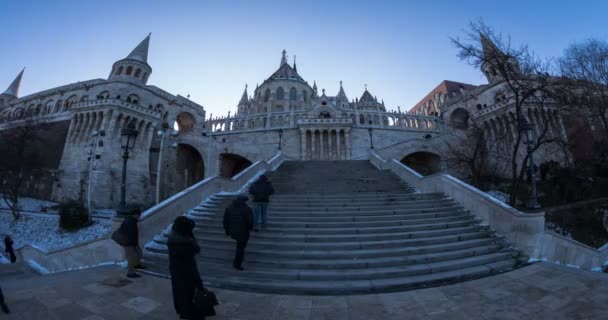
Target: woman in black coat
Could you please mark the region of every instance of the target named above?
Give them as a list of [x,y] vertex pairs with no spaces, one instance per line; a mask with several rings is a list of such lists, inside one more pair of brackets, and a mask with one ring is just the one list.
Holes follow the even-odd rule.
[[8,256],[12,264],[16,262],[16,257],[13,246],[13,242],[12,238],[8,235],[7,235],[4,240],[5,244],[5,251]]
[[194,221],[183,216],[181,216],[175,219],[171,232],[168,238],[169,262],[169,266],[172,283],[172,289],[174,306],[181,319],[195,319],[195,314],[193,300],[196,288],[203,288],[202,281],[196,264],[195,255],[200,252],[200,248],[193,234],[193,229],[195,225]]

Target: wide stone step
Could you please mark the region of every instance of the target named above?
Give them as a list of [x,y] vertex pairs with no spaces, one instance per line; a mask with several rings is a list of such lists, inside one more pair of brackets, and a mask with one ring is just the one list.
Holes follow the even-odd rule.
[[[495,239],[489,238],[479,239],[468,240],[451,243],[444,243],[410,247],[394,248],[360,249],[355,249],[349,250],[341,249],[313,250],[309,249],[303,250],[297,250],[267,249],[252,245],[247,247],[247,255],[253,257],[271,257],[277,259],[345,259],[354,258],[358,259],[365,258],[390,257],[405,255],[416,255],[449,251],[452,250],[467,249],[494,244]],[[235,249],[235,244],[226,242],[224,243],[201,243],[201,252],[207,257],[209,252],[233,252]],[[166,239],[156,241],[160,246],[149,248],[150,251],[160,253],[167,253]]]
[[[431,230],[404,232],[374,233],[376,234],[334,234],[330,235],[308,234],[294,234],[290,233],[282,234],[262,232],[258,233],[256,237],[266,240],[283,241],[322,242],[364,241],[379,240],[390,240],[418,238],[429,238],[447,235],[487,230],[489,228],[479,225],[473,225],[471,226]],[[212,236],[225,236],[223,229],[208,229],[203,232],[196,232],[197,238],[199,234],[206,234]]]
[[[346,226],[338,228],[312,228],[296,226],[292,226],[280,228],[268,228],[264,230],[264,234],[273,235],[293,234],[296,235],[308,235],[312,234],[319,235],[343,235],[356,234],[401,233],[417,231],[445,229],[469,226],[480,222],[472,218],[467,218],[453,222],[446,222],[427,224],[406,225],[388,226],[368,227],[350,226]],[[211,225],[197,225],[194,231],[197,233],[221,229],[217,226]]]
[[[287,250],[291,251],[296,250],[345,250],[368,249],[395,248],[432,245],[486,238],[491,238],[492,234],[490,231],[478,231],[476,232],[464,233],[427,238],[402,239],[390,240],[379,240],[332,242],[315,242],[293,241],[277,241],[274,239],[260,239],[255,236],[248,242],[248,248],[273,249]],[[235,246],[235,241],[225,236],[216,236],[202,235],[197,237],[200,244],[204,244],[233,247]],[[167,235],[163,235],[155,240],[159,245],[163,246],[166,242]]]
[[[460,206],[452,205],[448,205],[444,206],[430,207],[425,206],[405,208],[384,209],[381,207],[378,209],[368,208],[364,208],[360,210],[345,210],[337,209],[330,211],[324,211],[307,208],[308,209],[300,209],[278,210],[269,208],[267,212],[269,216],[278,217],[354,217],[361,216],[400,215],[418,214],[443,212],[450,211],[450,212],[463,210]],[[221,215],[225,212],[225,208],[198,208],[191,211],[193,213],[203,213]]]
[[[472,219],[474,217],[467,213],[462,213],[464,214],[444,217],[438,217],[419,219],[407,219],[408,217],[397,216],[398,219],[388,219],[372,218],[367,221],[353,221],[352,218],[348,221],[336,222],[318,222],[310,221],[310,219],[302,218],[298,221],[292,219],[278,218],[274,216],[266,223],[269,229],[294,228],[309,228],[313,229],[318,228],[351,228],[374,227],[404,226],[407,225],[418,225],[434,223],[442,223],[460,221]],[[196,222],[199,227],[205,226],[210,227],[223,227],[222,219],[217,218],[211,218],[189,217]],[[392,218],[396,216],[386,216]]]
[[[333,269],[313,270],[270,270],[247,265],[246,271],[242,272],[234,271],[223,263],[203,262],[198,264],[202,274],[223,274],[227,277],[240,276],[245,276],[250,279],[259,279],[260,281],[277,280],[312,281],[345,281],[375,279],[386,279],[408,277],[426,274],[445,272],[471,267],[499,263],[503,264],[500,271],[513,266],[515,261],[513,258],[517,253],[511,251],[503,252],[493,253],[459,259],[414,265],[362,269],[343,269],[337,270]],[[166,263],[161,266],[167,267]]]

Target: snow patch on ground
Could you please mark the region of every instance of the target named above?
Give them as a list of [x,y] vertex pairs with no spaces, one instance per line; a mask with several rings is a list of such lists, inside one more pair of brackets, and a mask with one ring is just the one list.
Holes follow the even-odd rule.
[[13,216],[8,212],[0,212],[0,235],[2,238],[7,234],[11,236],[14,242],[14,248],[18,249],[26,245],[31,245],[46,251],[53,251],[67,248],[102,237],[109,234],[111,230],[111,219],[104,219],[94,218],[91,226],[82,229],[75,232],[67,232],[59,230],[59,217],[56,215],[34,214],[23,212],[19,220],[14,220]]
[[[18,205],[20,210],[26,211],[37,212],[56,212],[56,210],[48,210],[49,208],[57,205],[58,203],[53,202],[49,201],[25,197],[20,197]],[[2,194],[0,194],[0,209],[10,210],[9,206],[4,199]]]

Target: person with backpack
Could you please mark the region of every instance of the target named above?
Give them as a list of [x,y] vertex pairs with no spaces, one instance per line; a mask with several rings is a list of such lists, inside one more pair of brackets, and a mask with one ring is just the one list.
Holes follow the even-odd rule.
[[249,239],[251,229],[253,228],[253,213],[251,208],[245,203],[248,199],[248,195],[239,195],[232,203],[229,207],[225,209],[223,220],[223,225],[226,235],[231,237],[237,242],[235,256],[233,262],[233,267],[240,271],[245,270],[242,266],[245,248]]
[[249,189],[249,193],[253,196],[253,209],[254,214],[253,218],[254,222],[254,231],[258,232],[259,230],[258,225],[262,224],[261,225],[262,229],[266,229],[267,219],[267,210],[270,196],[274,193],[274,189],[271,183],[265,175],[261,175],[259,179],[254,182]]
[[127,276],[129,278],[138,278],[142,276],[136,272],[136,268],[144,269],[141,263],[142,250],[139,245],[139,237],[138,222],[141,215],[141,209],[137,208],[132,208],[130,211],[128,216],[126,216],[121,225],[111,237],[122,246],[123,246],[128,267]]

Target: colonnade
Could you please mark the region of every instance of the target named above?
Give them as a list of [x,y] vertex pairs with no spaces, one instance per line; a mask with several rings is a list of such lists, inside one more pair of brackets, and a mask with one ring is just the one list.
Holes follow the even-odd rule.
[[301,135],[301,156],[302,160],[350,160],[351,148],[350,128],[330,128],[314,127],[300,129]]

